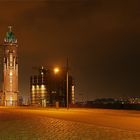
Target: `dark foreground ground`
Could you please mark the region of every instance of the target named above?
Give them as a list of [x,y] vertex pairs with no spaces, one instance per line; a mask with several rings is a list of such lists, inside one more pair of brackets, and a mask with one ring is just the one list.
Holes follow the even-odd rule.
[[118,110],[96,109],[68,109],[70,110],[62,109],[50,109],[28,108],[8,108],[0,107],[0,140],[57,140],[140,140],[140,111]]

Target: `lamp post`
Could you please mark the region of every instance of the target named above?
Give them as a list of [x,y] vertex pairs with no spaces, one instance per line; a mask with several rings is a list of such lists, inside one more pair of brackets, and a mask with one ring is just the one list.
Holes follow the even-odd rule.
[[69,89],[68,91],[69,87],[69,79],[68,66],[68,57],[67,59],[66,72],[66,95],[67,103],[66,101],[67,105],[66,104],[67,108],[68,110],[69,108],[69,93],[68,95]]

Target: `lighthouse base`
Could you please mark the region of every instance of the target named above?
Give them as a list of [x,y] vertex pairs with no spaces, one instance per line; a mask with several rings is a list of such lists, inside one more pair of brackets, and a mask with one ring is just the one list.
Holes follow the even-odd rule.
[[18,102],[17,93],[13,92],[6,92],[5,95],[4,105],[7,106],[17,106],[18,104]]

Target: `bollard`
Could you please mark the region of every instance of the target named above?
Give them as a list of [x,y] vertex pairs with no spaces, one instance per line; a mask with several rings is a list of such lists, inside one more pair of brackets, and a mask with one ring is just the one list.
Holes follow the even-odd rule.
[[59,109],[59,103],[60,102],[56,101],[56,109]]

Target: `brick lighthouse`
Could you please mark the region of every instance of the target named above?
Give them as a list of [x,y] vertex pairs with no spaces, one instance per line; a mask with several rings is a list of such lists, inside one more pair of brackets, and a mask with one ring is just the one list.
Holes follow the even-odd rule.
[[9,26],[9,30],[6,34],[6,36],[4,40],[3,47],[4,45],[4,51],[3,68],[3,97],[4,105],[7,106],[17,106],[18,104],[18,92],[19,94],[18,87],[18,51],[17,53],[18,49],[17,40],[13,32],[12,33],[12,28],[13,27]]

